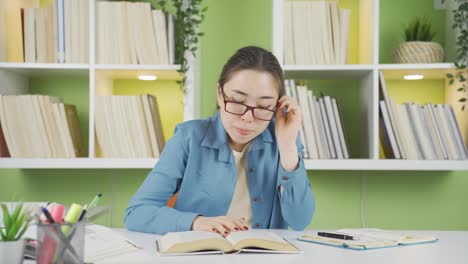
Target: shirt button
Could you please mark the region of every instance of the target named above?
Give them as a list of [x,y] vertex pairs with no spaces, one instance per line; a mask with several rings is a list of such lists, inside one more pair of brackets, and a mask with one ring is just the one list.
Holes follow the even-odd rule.
[[259,228],[260,226],[257,222],[255,225],[256,228]]
[[249,171],[249,173],[253,173],[254,169],[253,171],[253,168],[250,168]]
[[253,200],[255,202],[259,201],[258,200],[258,197],[254,197]]
[[284,176],[283,175],[282,180],[287,181],[288,179],[288,177],[287,176]]

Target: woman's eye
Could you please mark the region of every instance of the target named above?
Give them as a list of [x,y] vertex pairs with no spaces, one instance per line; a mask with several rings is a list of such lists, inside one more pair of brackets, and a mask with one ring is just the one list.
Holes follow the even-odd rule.
[[258,107],[266,109],[270,109],[271,105],[267,106],[263,106],[259,105]]

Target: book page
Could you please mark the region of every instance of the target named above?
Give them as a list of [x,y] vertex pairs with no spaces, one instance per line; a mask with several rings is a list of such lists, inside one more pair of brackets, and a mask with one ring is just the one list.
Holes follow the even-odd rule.
[[180,253],[197,251],[204,250],[209,250],[216,249],[226,251],[232,250],[232,247],[226,239],[225,239],[219,234],[213,232],[203,231],[187,231],[185,232],[170,232],[165,235],[159,239],[159,244],[160,250],[162,254],[169,253]]
[[239,250],[243,248],[252,247],[268,249],[272,250],[285,251],[298,251],[298,249],[293,246],[288,242],[278,235],[272,232],[267,231],[255,230],[250,230],[247,231],[232,232],[226,239],[233,245],[236,250]]
[[409,244],[427,242],[435,241],[438,240],[434,237],[428,236],[409,236],[401,234],[396,232],[373,228],[364,228],[362,229],[343,229],[337,230],[337,232],[354,235],[356,236],[369,238],[374,239],[387,240],[396,241],[401,244]]

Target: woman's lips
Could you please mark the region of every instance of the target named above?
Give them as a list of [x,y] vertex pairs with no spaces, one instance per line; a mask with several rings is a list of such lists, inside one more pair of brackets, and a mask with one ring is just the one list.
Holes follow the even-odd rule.
[[251,132],[251,130],[242,129],[240,128],[236,128],[237,132],[240,134],[245,136],[250,134]]

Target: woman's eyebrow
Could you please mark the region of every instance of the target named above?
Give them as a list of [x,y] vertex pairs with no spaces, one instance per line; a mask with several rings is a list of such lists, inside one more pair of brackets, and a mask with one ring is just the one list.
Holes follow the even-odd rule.
[[[248,94],[244,92],[239,90],[233,89],[232,91],[244,96],[248,96]],[[256,99],[275,99],[275,97],[271,96],[261,96]]]

